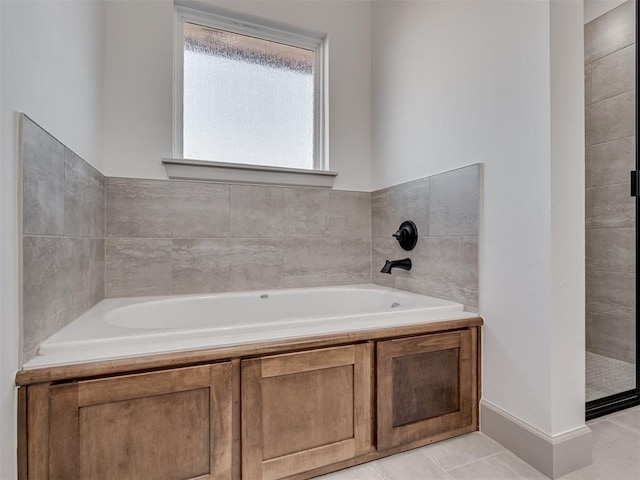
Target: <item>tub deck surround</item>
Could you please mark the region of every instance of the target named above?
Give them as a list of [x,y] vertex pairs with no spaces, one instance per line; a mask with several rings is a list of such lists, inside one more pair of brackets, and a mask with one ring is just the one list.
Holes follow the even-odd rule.
[[233,294],[106,300],[42,344],[42,353],[17,374],[18,401],[20,480],[50,478],[108,480],[115,478],[163,479],[261,480],[306,479],[477,430],[478,416],[481,318],[453,302],[372,285],[246,292]]

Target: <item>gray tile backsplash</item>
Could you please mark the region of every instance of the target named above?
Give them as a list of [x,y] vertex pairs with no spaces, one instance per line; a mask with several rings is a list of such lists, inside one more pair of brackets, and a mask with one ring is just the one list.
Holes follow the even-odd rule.
[[298,237],[303,238],[328,236],[329,226],[329,212],[330,192],[326,190],[256,186],[231,185],[231,236],[238,238],[279,238]]
[[27,117],[23,115],[22,130],[23,220],[23,234],[28,235],[64,235],[65,221],[65,147],[59,142]]
[[265,237],[284,237],[284,226],[286,222],[284,188],[254,186],[234,185],[231,189],[230,201],[233,206],[231,210],[231,235],[235,237],[246,238],[254,237],[258,238]]
[[371,237],[371,194],[367,192],[357,192],[331,191],[329,199],[329,235],[332,237],[348,238],[359,237]]
[[23,276],[24,349],[29,352],[43,340],[78,316],[103,298],[102,284],[104,251],[100,249],[104,241],[100,239],[79,238],[56,236],[25,236],[23,242],[24,259]]
[[108,178],[106,186],[107,220],[107,238],[195,238],[228,237],[230,217],[229,202],[229,186],[211,183],[117,178]]
[[[370,193],[247,185],[234,185],[112,178],[107,180],[107,228],[106,297],[173,293],[178,294],[232,291],[303,286],[371,282],[371,202]],[[162,252],[168,251],[167,256],[158,254],[152,245],[158,248],[159,243],[139,243],[134,253],[129,240],[149,241],[162,239]],[[148,272],[140,267],[148,261],[154,266]],[[139,262],[138,268],[122,270],[132,262]],[[179,219],[185,224],[177,229]]]
[[321,286],[343,284],[371,283],[371,238],[310,238],[298,240],[292,239],[284,239],[284,283],[285,287],[304,286]]
[[635,135],[635,13],[634,2],[630,0],[585,25],[585,94],[586,166],[585,174],[586,258],[586,313],[587,317],[586,342],[588,351],[625,361],[635,362],[634,353],[629,339],[633,337],[635,310],[635,201],[629,194],[629,171],[634,169],[636,140]]
[[104,190],[104,177],[83,160],[23,114],[21,119],[22,125],[23,239],[23,348],[25,361],[35,355],[39,343],[104,298],[105,247],[104,242],[105,207]]
[[65,168],[64,220],[66,236],[89,237],[105,238],[105,182],[103,176],[78,156],[67,148],[65,148]]
[[171,239],[161,239],[121,238],[117,239],[107,238],[106,243],[106,260],[105,264],[106,270],[105,282],[106,296],[111,297],[143,296],[150,295],[166,295],[172,293],[171,282]]
[[[107,178],[107,200],[106,297],[173,293],[177,294],[361,283],[378,283],[462,301],[470,308],[478,309],[478,218],[479,164],[370,193],[282,187]],[[403,252],[391,236],[405,218],[417,222],[421,238],[414,252]],[[406,273],[378,274],[385,257],[414,256],[414,268],[407,280],[395,281]],[[178,217],[186,219],[183,228],[174,228]]]
[[281,240],[265,239],[181,239],[172,241],[171,254],[171,275],[174,294],[193,293],[221,292],[258,289],[283,288],[283,246]]
[[429,207],[430,177],[424,178],[372,192],[371,196],[372,214],[372,237],[385,237],[395,232],[403,220],[410,219],[416,224],[420,236],[429,236]]
[[[478,220],[479,164],[370,193],[301,188],[104,177],[75,154],[25,117],[23,130],[24,190],[24,352],[33,356],[39,343],[103,298],[217,292],[327,285],[377,283],[463,302],[469,308],[478,309]],[[406,218],[417,223],[420,237],[415,251],[403,252],[392,235]],[[408,257],[415,261],[412,272],[394,271],[390,276],[377,273],[385,260]]]
[[[372,256],[372,279],[374,283],[453,300],[464,304],[469,310],[478,311],[478,226],[480,179],[480,165],[477,164],[412,182],[399,185],[372,193],[372,217],[373,233]],[[413,251],[404,251],[392,236],[403,220],[411,220],[415,222],[419,232],[419,239]],[[395,269],[390,275],[378,272],[386,260],[401,259],[407,257],[412,259],[412,269],[408,271]]]
[[462,168],[431,177],[430,182],[429,219],[429,236],[478,236],[478,215],[479,173],[477,168]]

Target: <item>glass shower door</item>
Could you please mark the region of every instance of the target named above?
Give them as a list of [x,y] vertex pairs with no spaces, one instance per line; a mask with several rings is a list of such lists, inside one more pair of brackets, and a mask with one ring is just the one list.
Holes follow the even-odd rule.
[[635,173],[630,176],[630,172],[637,170],[636,121],[636,16],[635,1],[628,0],[585,25],[585,121],[586,137],[585,180],[586,222],[585,226],[586,254],[586,385],[587,417],[591,418],[638,403],[638,374],[636,366],[638,348],[636,298],[637,197],[632,196],[631,186],[635,181]]

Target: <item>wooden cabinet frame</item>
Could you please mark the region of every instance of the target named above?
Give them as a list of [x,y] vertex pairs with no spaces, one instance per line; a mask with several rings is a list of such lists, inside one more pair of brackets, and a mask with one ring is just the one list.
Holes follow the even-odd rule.
[[[452,436],[451,432],[458,434],[477,429],[477,405],[478,399],[477,380],[478,376],[477,361],[477,344],[476,329],[378,342],[377,348],[377,444],[379,450],[385,450],[404,444],[410,444],[425,439],[439,440],[443,433]],[[394,391],[394,360],[441,351],[457,352],[457,410],[401,425],[394,425],[394,398],[397,402],[400,396],[408,393]]]

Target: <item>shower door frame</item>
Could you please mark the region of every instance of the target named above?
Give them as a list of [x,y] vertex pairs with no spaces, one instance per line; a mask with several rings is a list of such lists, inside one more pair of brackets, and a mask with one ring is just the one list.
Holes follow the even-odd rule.
[[636,207],[635,212],[635,263],[636,267],[635,271],[636,281],[635,291],[636,305],[635,319],[636,323],[635,354],[636,363],[635,374],[635,387],[636,388],[586,402],[586,421],[595,418],[640,404],[640,370],[639,365],[640,355],[640,327],[637,302],[639,297],[640,287],[638,280],[640,241],[638,226],[640,203],[640,183],[639,179],[640,165],[638,142],[638,125],[640,117],[639,105],[637,92],[639,84],[638,77],[638,68],[640,57],[638,46],[638,39],[640,39],[640,8],[636,0],[635,16],[636,48],[635,83],[636,87],[635,124],[635,171],[631,172],[630,179],[630,192],[635,198]]

